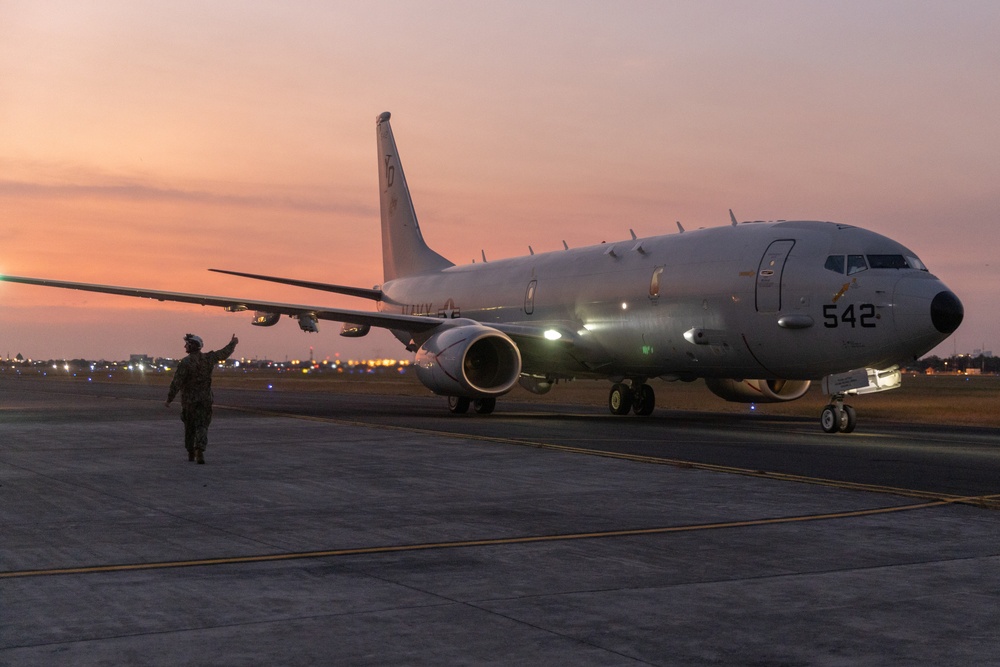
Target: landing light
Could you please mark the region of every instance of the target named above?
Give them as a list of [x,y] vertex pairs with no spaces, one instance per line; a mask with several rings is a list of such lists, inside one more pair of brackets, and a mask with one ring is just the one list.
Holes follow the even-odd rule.
[[626,310],[628,308],[628,304],[625,302],[624,301],[621,305],[622,310]]
[[563,337],[561,333],[555,330],[550,329],[545,331],[543,335],[548,340],[557,340]]

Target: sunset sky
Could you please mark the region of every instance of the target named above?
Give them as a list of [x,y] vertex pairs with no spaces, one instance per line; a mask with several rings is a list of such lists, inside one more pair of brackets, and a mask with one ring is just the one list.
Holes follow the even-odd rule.
[[[958,294],[966,308],[965,324],[937,352],[1000,351],[1000,2],[984,1],[480,2],[45,2],[0,0],[0,273],[365,309],[370,302],[208,273],[210,267],[369,287],[382,282],[374,119],[388,109],[425,239],[456,263],[513,256],[593,243],[676,231],[675,219],[689,229],[727,225],[729,207],[742,219],[820,219],[862,226],[901,241]],[[249,313],[0,283],[0,356],[122,358],[132,353],[181,357],[184,332],[199,333],[213,349],[237,332],[242,356],[281,359],[309,356],[405,356],[401,345],[383,331],[353,342],[339,337],[337,323],[321,323],[320,334],[304,334],[288,319],[271,328],[251,327]]]

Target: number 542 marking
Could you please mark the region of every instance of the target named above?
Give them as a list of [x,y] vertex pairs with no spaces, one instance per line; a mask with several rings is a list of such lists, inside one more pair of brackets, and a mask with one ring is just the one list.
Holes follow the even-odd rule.
[[836,328],[842,325],[852,327],[875,328],[877,318],[874,304],[866,303],[857,305],[857,312],[854,304],[847,305],[842,312],[838,312],[838,306],[834,304],[823,305],[824,324],[825,328]]

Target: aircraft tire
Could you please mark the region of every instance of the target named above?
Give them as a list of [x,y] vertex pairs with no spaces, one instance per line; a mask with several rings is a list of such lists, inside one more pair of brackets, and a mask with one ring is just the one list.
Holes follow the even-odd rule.
[[496,398],[489,398],[475,399],[473,402],[473,406],[476,413],[481,414],[490,414],[494,411],[496,404]]
[[842,410],[843,416],[840,422],[840,432],[845,433],[850,433],[855,430],[857,423],[857,414],[855,409],[849,405],[844,405]]
[[626,385],[622,383],[615,383],[612,388],[609,395],[609,408],[613,415],[625,415],[629,413],[632,407],[633,401],[633,397],[631,389]]
[[647,384],[640,384],[634,392],[634,400],[632,408],[634,413],[638,416],[647,416],[651,414],[655,407],[655,391]]
[[454,396],[448,396],[448,403],[449,411],[454,414],[464,414],[468,412],[471,403],[470,398]]
[[836,405],[827,405],[823,410],[821,414],[821,426],[825,433],[836,433],[841,429],[842,412]]

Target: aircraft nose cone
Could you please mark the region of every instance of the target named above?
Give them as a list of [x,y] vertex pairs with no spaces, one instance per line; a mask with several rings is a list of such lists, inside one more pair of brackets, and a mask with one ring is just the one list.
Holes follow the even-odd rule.
[[964,317],[964,307],[955,294],[946,290],[938,293],[931,302],[931,320],[936,329],[943,334],[951,334],[959,327]]

